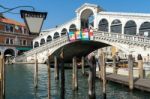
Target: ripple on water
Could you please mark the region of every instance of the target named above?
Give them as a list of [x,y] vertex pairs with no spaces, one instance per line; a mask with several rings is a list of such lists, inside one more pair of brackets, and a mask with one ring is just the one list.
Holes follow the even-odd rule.
[[[7,65],[6,68],[6,99],[47,99],[47,66],[42,64],[39,64],[39,70],[38,74],[39,78],[38,87],[37,91],[34,90],[33,81],[34,68],[34,64],[16,64],[14,65]],[[88,88],[87,77],[83,76],[82,77],[81,70],[78,71],[78,78],[79,76],[78,82],[79,86],[78,91],[72,91],[72,70],[66,70],[65,73],[65,89],[66,87],[65,99],[88,99]],[[132,91],[134,92],[129,92],[128,87],[123,86],[115,83],[109,82],[107,84],[106,90],[107,88],[107,99],[149,99],[150,95],[149,93],[136,90]],[[58,81],[54,79],[54,69],[51,69],[51,95],[52,99],[60,99],[60,80]],[[98,99],[102,99],[102,83],[97,80],[96,81],[96,98]]]

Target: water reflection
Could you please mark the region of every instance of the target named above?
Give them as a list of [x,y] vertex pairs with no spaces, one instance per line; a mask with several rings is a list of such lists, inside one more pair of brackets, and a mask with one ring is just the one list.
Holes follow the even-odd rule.
[[[42,64],[39,65],[39,79],[38,88],[35,95],[35,92],[33,84],[33,80],[34,64],[18,64],[16,65],[7,65],[6,70],[7,68],[6,74],[7,78],[6,79],[6,99],[47,99],[47,66]],[[149,99],[150,95],[149,93],[141,91],[135,90],[133,92],[129,92],[128,87],[114,83],[110,82],[108,82],[106,87],[107,91],[107,99]],[[79,86],[78,91],[72,91],[72,70],[66,70],[65,73],[65,89],[66,87],[65,99],[88,99],[88,88],[87,77],[83,76],[82,77],[81,70],[79,70],[78,75],[79,78],[78,81]],[[54,71],[55,70],[51,69],[51,93],[52,99],[60,99],[60,81],[56,81],[54,78]],[[96,99],[102,99],[102,82],[101,84],[97,78],[96,83]]]

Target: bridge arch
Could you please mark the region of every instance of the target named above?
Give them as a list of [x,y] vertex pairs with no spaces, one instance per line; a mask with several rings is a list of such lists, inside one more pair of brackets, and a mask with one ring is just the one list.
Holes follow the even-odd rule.
[[124,34],[135,35],[136,35],[137,25],[135,21],[134,20],[130,20],[126,22],[124,29]]
[[46,44],[45,43],[45,39],[43,37],[40,41],[40,45]]
[[34,48],[39,47],[39,42],[37,40],[34,44]]
[[75,24],[71,24],[69,28],[69,32],[73,32],[77,30],[76,27],[76,25]]
[[52,41],[52,39],[51,35],[48,35],[46,41],[48,42]]
[[140,27],[139,30],[139,35],[143,36],[147,36],[150,37],[150,22],[146,21],[147,22],[143,22]]
[[88,9],[84,9],[81,13],[80,17],[81,23],[80,22],[81,26],[81,29],[87,28],[94,27],[94,14],[92,9],[86,8]]
[[111,32],[116,33],[122,33],[122,24],[120,20],[118,19],[114,19],[116,20],[113,20],[111,24],[111,29],[110,27],[111,31]]
[[108,32],[109,24],[107,19],[104,18],[99,21],[98,29],[99,31],[103,31]]
[[61,37],[60,36],[58,32],[55,32],[53,38],[54,39]]
[[61,36],[68,34],[67,33],[67,29],[65,28],[63,28],[61,32]]

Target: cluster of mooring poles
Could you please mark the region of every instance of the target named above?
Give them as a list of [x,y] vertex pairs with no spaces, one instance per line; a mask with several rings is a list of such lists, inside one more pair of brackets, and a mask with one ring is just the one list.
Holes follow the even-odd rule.
[[6,69],[5,64],[4,56],[2,54],[0,57],[0,99],[5,99],[5,67]]
[[[96,99],[95,91],[95,87],[96,69],[96,60],[94,56],[91,56],[89,60],[88,58],[89,70],[88,85],[89,89],[88,91],[89,99]],[[103,95],[103,99],[106,99],[106,70],[105,55],[102,51],[99,57],[100,64],[99,69],[99,76],[101,81],[102,79],[103,85],[102,83]],[[62,49],[60,56],[60,61],[59,59],[60,64],[61,74],[61,88],[60,95],[61,99],[65,99],[65,78],[64,61],[64,50]],[[78,89],[78,72],[77,61],[77,57],[73,57],[72,62],[72,89],[73,91],[77,91]],[[129,78],[129,89],[132,90],[133,90],[134,86],[133,67],[134,63],[134,59],[130,53],[128,56],[128,60]],[[1,76],[1,86],[2,90],[1,93],[2,99],[5,99],[2,97],[5,97],[4,85],[5,73],[4,58],[2,57],[0,58]],[[52,56],[48,56],[47,66],[48,74],[48,99],[51,99],[51,91],[50,93],[51,87],[51,74],[50,57]],[[34,87],[37,88],[38,86],[38,65],[37,54],[35,54],[35,65],[34,82]],[[59,80],[59,72],[58,59],[55,55],[54,58],[54,74],[55,80]],[[143,62],[142,57],[139,53],[138,58],[139,77],[142,78],[143,78]],[[113,59],[113,73],[116,74],[117,74],[117,68],[118,62],[116,62],[116,56],[114,56]],[[85,72],[85,58],[83,57],[81,59],[82,73],[84,76]]]

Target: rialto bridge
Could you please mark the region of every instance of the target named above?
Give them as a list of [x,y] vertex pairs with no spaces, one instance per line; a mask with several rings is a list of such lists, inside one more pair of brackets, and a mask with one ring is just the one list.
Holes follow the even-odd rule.
[[[66,59],[71,59],[71,57],[76,56],[84,56],[95,50],[108,46],[113,46],[120,50],[121,52],[127,55],[131,52],[136,58],[137,54],[141,54],[145,59],[150,53],[150,14],[138,13],[129,13],[115,12],[111,12],[103,11],[103,9],[97,5],[85,3],[75,11],[76,15],[76,17],[69,21],[61,25],[51,29],[43,30],[38,37],[33,40],[33,49],[25,53],[21,56],[16,57],[16,61],[31,61],[34,59],[34,55],[37,54],[37,59],[38,57],[39,62],[45,62],[47,58],[48,55],[54,55],[58,56],[62,47],[64,47],[66,55]],[[86,28],[91,28],[93,31],[93,40],[84,41],[78,40],[73,42],[69,42],[67,34],[72,31],[75,31],[84,29]]]

